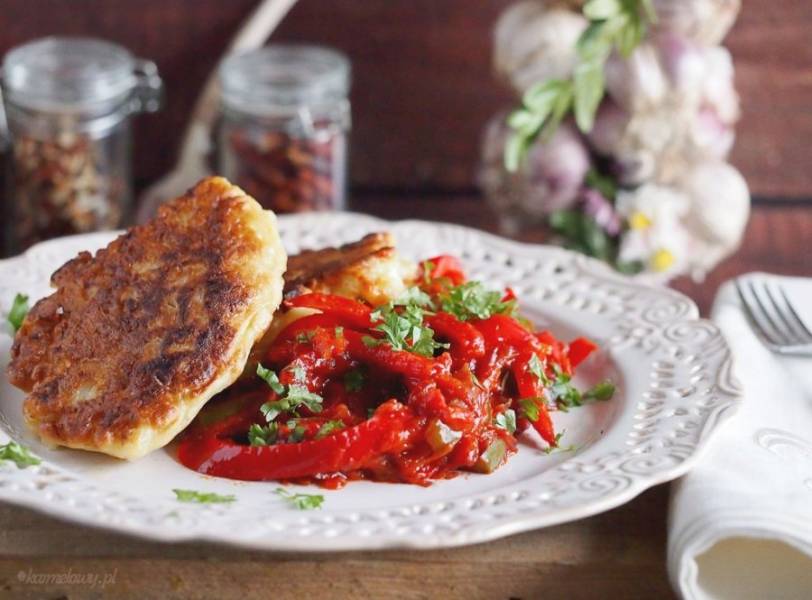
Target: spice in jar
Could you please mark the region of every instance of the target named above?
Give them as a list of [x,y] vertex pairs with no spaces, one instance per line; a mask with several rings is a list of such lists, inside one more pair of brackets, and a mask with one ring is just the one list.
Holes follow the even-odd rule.
[[99,148],[87,135],[63,134],[52,140],[40,140],[23,134],[15,139],[12,155],[12,195],[10,202],[18,243],[24,247],[45,239],[68,234],[115,228],[121,222],[126,184],[116,174],[106,174],[99,166]]
[[9,51],[3,59],[2,78],[3,111],[8,131],[0,131],[7,139],[7,166],[4,218],[7,252],[16,253],[36,242],[56,236],[119,227],[126,218],[131,202],[131,116],[136,112],[157,110],[159,103],[161,83],[154,63],[137,59],[124,48],[101,39],[49,37],[28,43]]
[[347,97],[349,86],[349,64],[346,58],[333,50],[310,46],[271,46],[257,51],[231,57],[219,69],[223,93],[223,118],[220,126],[217,170],[241,187],[265,207],[280,213],[344,209],[346,192],[347,146],[350,112]]
[[283,213],[330,210],[344,205],[344,182],[343,165],[345,161],[345,133],[326,130],[323,134],[308,138],[299,138],[280,132],[266,132],[256,135],[238,129],[231,132],[229,142],[235,157],[235,182],[267,208]]

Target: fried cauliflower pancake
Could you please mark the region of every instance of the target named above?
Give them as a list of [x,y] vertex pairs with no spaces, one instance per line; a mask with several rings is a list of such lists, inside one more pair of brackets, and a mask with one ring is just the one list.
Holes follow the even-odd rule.
[[[288,258],[288,267],[284,277],[284,296],[289,297],[309,293],[327,293],[365,301],[374,306],[379,306],[403,295],[414,282],[417,276],[417,264],[400,256],[394,246],[393,236],[386,231],[366,235],[360,240],[337,247],[303,251]],[[266,334],[253,350],[245,371],[245,378],[254,377],[257,364],[279,333],[294,321],[319,311],[308,308],[294,308],[278,312]]]
[[290,257],[285,278],[285,297],[311,292],[328,293],[363,300],[375,306],[385,303],[403,294],[416,276],[417,266],[412,262],[398,255],[393,238],[387,231],[365,235],[361,240],[338,247],[304,251]]
[[26,421],[46,443],[100,452],[125,459],[138,458],[172,441],[211,397],[233,383],[243,370],[253,345],[264,335],[281,300],[286,257],[278,235],[275,215],[222,177],[205,179],[184,196],[162,206],[153,221],[128,231],[94,256],[85,251],[53,273],[52,284],[57,290],[34,305],[15,338],[9,372],[12,383],[28,393],[23,408]]

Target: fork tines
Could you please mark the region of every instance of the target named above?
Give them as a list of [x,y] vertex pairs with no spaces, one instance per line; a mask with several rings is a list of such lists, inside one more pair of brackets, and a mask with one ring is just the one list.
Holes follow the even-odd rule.
[[812,332],[803,321],[777,278],[750,275],[737,278],[734,283],[746,313],[754,327],[768,346],[778,353],[812,355]]

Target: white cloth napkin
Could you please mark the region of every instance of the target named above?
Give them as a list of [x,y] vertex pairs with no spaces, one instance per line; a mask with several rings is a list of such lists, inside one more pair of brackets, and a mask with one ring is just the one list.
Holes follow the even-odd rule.
[[[669,519],[668,568],[673,587],[686,599],[812,598],[812,357],[786,357],[771,353],[752,331],[731,282],[722,286],[712,309],[712,320],[721,328],[731,347],[734,359],[734,371],[744,388],[744,397],[738,413],[715,435],[700,462],[691,472],[673,485]],[[781,278],[793,303],[807,324],[812,323],[812,281],[795,278]]]

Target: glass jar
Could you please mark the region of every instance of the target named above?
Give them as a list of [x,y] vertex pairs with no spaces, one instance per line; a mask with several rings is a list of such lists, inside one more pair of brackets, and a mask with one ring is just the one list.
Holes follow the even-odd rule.
[[5,209],[6,245],[10,253],[18,252],[36,242],[61,235],[116,228],[128,218],[132,200],[130,116],[137,112],[157,110],[160,103],[161,82],[154,63],[136,59],[123,47],[97,39],[50,37],[24,44],[6,53],[2,69],[2,90],[7,126],[7,165]]
[[223,112],[218,134],[217,171],[241,187],[265,207],[280,213],[343,209],[346,203],[347,154],[350,113],[348,94],[350,83],[350,65],[347,58],[334,50],[315,46],[277,45],[227,58],[219,69],[223,103]]

